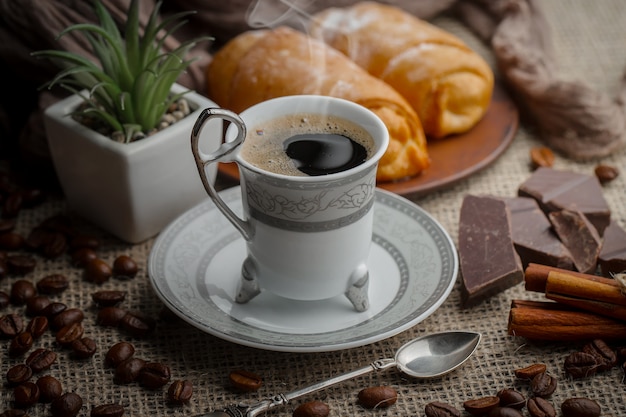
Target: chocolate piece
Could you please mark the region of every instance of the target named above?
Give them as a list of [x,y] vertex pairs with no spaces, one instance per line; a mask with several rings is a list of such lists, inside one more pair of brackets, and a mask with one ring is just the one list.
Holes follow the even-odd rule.
[[597,231],[581,211],[565,210],[550,212],[548,216],[553,226],[556,233],[572,255],[574,264],[578,271],[584,273],[594,273],[596,268],[598,256],[602,245],[602,241]]
[[464,198],[460,213],[459,236],[459,248],[460,267],[462,275],[462,294],[464,307],[470,307],[494,295],[523,281],[523,270],[521,261],[514,248],[511,233],[510,211],[502,199],[493,197],[482,197],[469,195]]
[[619,226],[614,219],[605,230],[603,244],[599,256],[598,262],[601,268],[602,275],[609,277],[613,274],[620,273],[626,271],[626,231]]
[[519,186],[518,195],[522,197],[531,197],[536,199],[542,209],[547,213],[564,209],[581,211],[595,227],[601,237],[610,222],[610,210],[602,192],[602,187],[596,176],[541,167],[536,170],[526,181]]
[[570,270],[574,268],[572,257],[569,251],[563,244],[553,230],[550,222],[534,198],[518,197],[503,199],[510,211],[511,217],[512,236],[515,248],[522,261],[524,268],[530,263],[535,263]]

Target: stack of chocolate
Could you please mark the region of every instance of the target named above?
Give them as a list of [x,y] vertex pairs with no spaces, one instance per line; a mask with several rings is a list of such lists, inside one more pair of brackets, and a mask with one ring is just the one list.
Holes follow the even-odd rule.
[[459,230],[459,253],[463,287],[463,303],[465,307],[470,307],[497,293],[522,282],[524,278],[524,269],[529,263],[534,263],[587,273],[595,273],[599,265],[601,274],[608,276],[626,270],[626,232],[615,221],[611,221],[611,212],[602,193],[602,187],[596,176],[548,168],[538,168],[519,188],[517,197],[507,198],[492,196],[466,196],[461,207]]

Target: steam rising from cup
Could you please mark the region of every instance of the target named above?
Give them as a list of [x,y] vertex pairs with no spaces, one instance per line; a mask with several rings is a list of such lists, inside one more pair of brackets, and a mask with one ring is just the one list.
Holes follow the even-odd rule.
[[246,13],[246,21],[251,28],[274,28],[283,25],[295,27],[299,25],[306,28],[307,23],[312,17],[306,10],[307,6],[313,4],[316,0],[253,0]]

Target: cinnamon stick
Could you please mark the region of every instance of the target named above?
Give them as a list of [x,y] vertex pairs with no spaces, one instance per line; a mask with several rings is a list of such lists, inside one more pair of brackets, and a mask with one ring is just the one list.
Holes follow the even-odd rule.
[[618,283],[614,280],[589,274],[585,274],[537,264],[529,264],[525,272],[525,284],[527,290],[544,292],[547,298],[558,302],[612,318],[626,321],[626,296],[622,293]]
[[509,316],[508,329],[508,334],[535,340],[554,341],[576,341],[596,339],[611,340],[626,340],[626,323],[589,312],[579,310],[550,301],[543,302],[539,301],[513,300]]
[[548,275],[546,286],[545,295],[549,299],[596,313],[626,321],[626,296],[623,295],[619,287],[613,283],[605,283],[555,271],[551,271]]
[[613,279],[604,277],[567,270],[555,267],[532,263],[529,263],[525,271],[525,286],[526,290],[536,292],[545,292],[545,289],[548,276],[550,272],[555,271],[565,273],[569,275],[587,279],[592,281],[604,283],[610,285],[619,286]]

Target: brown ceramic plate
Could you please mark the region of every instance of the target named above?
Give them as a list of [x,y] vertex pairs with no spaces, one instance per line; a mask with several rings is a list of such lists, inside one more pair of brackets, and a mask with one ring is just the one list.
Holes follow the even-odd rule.
[[[518,111],[511,99],[500,84],[496,84],[491,102],[486,114],[481,121],[468,132],[438,140],[429,141],[428,148],[431,161],[431,165],[426,171],[415,177],[399,181],[378,183],[378,187],[402,195],[418,196],[436,190],[450,186],[485,168],[494,161],[505,151],[512,141],[518,128],[519,118]],[[220,173],[233,179],[238,179],[238,172],[236,164],[219,164]]]

